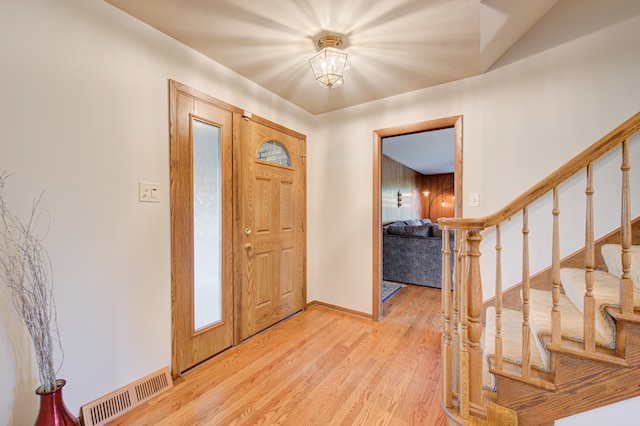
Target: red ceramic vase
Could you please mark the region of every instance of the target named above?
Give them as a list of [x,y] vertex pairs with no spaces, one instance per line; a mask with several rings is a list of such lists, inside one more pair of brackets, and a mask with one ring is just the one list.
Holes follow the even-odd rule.
[[62,389],[67,382],[62,379],[58,379],[54,390],[47,392],[43,390],[42,386],[36,390],[36,394],[40,396],[40,408],[38,416],[34,426],[77,426],[79,421],[69,412],[64,403],[62,396]]

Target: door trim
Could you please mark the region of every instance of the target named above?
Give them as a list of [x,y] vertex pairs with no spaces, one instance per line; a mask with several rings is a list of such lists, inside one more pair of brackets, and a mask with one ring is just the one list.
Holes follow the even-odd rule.
[[387,137],[433,130],[438,130],[448,128],[454,128],[454,175],[455,217],[461,217],[463,205],[462,198],[462,181],[463,115],[458,115],[439,119],[375,130],[373,132],[373,190],[372,199],[373,203],[372,250],[373,267],[372,276],[372,319],[379,322],[382,318],[382,297],[381,293],[382,277],[382,229],[381,206],[381,172],[382,150],[382,138]]

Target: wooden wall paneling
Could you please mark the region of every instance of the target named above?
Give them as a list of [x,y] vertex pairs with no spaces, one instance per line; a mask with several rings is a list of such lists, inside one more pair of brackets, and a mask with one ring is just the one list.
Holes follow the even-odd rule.
[[[418,182],[422,175],[415,171],[399,163],[387,156],[382,155],[381,184],[381,194],[382,224],[386,224],[398,220],[417,219],[421,218],[420,194]],[[402,192],[402,205],[398,207],[398,192]]]
[[[455,213],[454,184],[454,173],[447,174],[427,175],[420,175],[419,184],[419,192],[421,195],[421,203],[420,214],[421,218],[430,218],[433,223],[437,223],[437,219],[441,217],[454,217]],[[428,195],[424,195],[425,191],[429,191]]]

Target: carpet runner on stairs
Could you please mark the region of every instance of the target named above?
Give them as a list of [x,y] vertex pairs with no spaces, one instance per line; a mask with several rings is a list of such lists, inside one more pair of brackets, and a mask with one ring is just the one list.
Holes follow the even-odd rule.
[[[619,306],[620,294],[620,278],[607,272],[601,271],[594,271],[594,285],[593,292],[595,300],[596,326],[597,332],[606,335],[610,340],[615,340],[615,326],[612,318],[603,310],[607,306]],[[565,293],[582,314],[584,311],[585,277],[585,271],[581,269],[569,268],[560,270],[561,280]],[[634,291],[634,306],[640,306],[640,291]]]
[[[615,348],[615,326],[613,320],[605,311],[606,306],[619,306],[619,300],[621,245],[606,245],[601,249],[609,272],[594,271],[594,296],[596,303],[596,344],[611,349]],[[582,341],[585,285],[585,269],[563,268],[560,272],[562,286],[565,294],[560,294],[560,303],[562,338],[578,341]],[[542,371],[550,371],[549,354],[540,336],[551,336],[551,321],[552,295],[550,291],[530,289],[530,308],[529,322],[531,331],[530,340],[531,353],[530,358],[532,367]],[[502,309],[503,359],[516,364],[522,365],[522,311]],[[486,325],[483,331],[483,349],[485,355],[483,365],[483,384],[487,389],[495,390],[495,379],[488,369],[488,357],[495,357],[495,309],[491,305],[486,312]],[[631,274],[636,290],[634,294],[634,306],[640,308],[640,246],[631,246]]]
[[[509,309],[502,309],[502,326],[503,346],[502,344],[503,359],[516,364],[522,364],[522,312]],[[492,306],[487,308],[486,315],[486,325],[484,329],[484,345],[483,370],[483,383],[484,387],[491,390],[495,390],[495,377],[489,373],[488,362],[488,357],[495,357],[495,332],[496,328],[495,317],[495,308]],[[533,367],[542,370],[548,370],[540,354],[537,350],[532,350],[530,362]],[[530,334],[530,348],[536,348],[533,335]]]
[[[602,247],[601,251],[609,272],[610,273],[618,277],[622,276],[621,251],[620,245],[608,244]],[[635,245],[630,247],[631,260],[630,273],[631,278],[636,287],[640,287],[640,245]]]

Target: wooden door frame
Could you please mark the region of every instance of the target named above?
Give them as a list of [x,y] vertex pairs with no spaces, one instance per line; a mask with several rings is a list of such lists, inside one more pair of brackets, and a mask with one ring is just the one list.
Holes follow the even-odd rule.
[[381,206],[381,173],[382,151],[382,138],[387,137],[448,128],[454,128],[454,188],[455,204],[454,217],[461,217],[463,205],[462,194],[462,187],[463,115],[458,115],[439,119],[375,130],[373,134],[373,191],[372,198],[373,202],[372,253],[373,262],[372,285],[372,320],[381,321],[383,312],[381,288],[382,284],[382,229]]

